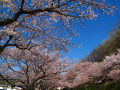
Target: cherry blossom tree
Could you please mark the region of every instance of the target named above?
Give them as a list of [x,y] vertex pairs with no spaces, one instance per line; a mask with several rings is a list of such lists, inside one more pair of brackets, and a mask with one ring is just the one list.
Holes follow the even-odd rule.
[[14,48],[4,51],[3,54],[4,62],[6,62],[6,68],[3,68],[6,70],[1,70],[2,74],[5,77],[3,78],[8,78],[15,81],[14,83],[9,81],[7,82],[12,85],[21,87],[24,90],[35,90],[35,88],[39,88],[43,90],[46,90],[57,87],[58,83],[61,79],[62,78],[61,75],[62,73],[67,71],[68,67],[70,64],[70,62],[66,58],[62,60],[61,58],[60,60],[60,55],[58,53],[54,53],[50,54],[46,52],[41,52],[40,53],[39,48],[34,47],[34,48],[29,51],[30,50],[26,50],[22,51],[16,48],[12,49]]
[[82,85],[93,83],[102,83],[107,81],[116,82],[120,80],[120,76],[119,78],[120,72],[120,50],[118,50],[118,54],[117,55],[113,54],[111,56],[107,56],[104,60],[103,62],[81,62],[83,61],[78,62],[75,66],[68,70],[68,72],[64,75],[63,82],[63,84],[61,81],[61,86],[64,85],[62,86],[66,86],[70,88],[76,87]]
[[[94,19],[101,14],[112,14],[114,7],[108,3],[104,0],[57,0],[0,0],[0,30],[1,28],[0,35],[0,53],[7,47],[16,47],[20,49],[27,49],[37,45],[41,45],[42,44],[44,48],[51,47],[56,47],[56,49],[61,50],[63,50],[66,46],[68,47],[69,46],[68,41],[69,43],[69,40],[65,40],[70,36],[66,35],[67,33],[63,30],[56,30],[58,26],[57,25],[59,22],[59,27],[62,26],[70,27],[72,22],[74,21],[76,22],[80,22],[84,20],[90,19]],[[70,30],[66,32],[73,33]],[[66,39],[62,39],[66,37],[64,36],[68,37]],[[61,31],[62,33],[62,34],[60,33]],[[55,27],[56,25],[56,29]],[[58,34],[59,32],[59,36]],[[43,44],[44,42],[44,46]]]
[[[29,68],[32,72],[31,66],[32,68],[33,62],[36,66],[34,59],[33,61],[34,54],[30,55],[31,51],[33,52],[34,47],[39,47],[38,51],[42,53],[46,51],[45,50],[51,54],[57,52],[64,50],[62,51],[68,51],[71,47],[73,44],[69,41],[71,40],[70,36],[72,35],[73,36],[74,34],[72,30],[68,30],[73,22],[82,22],[83,20],[94,19],[98,16],[102,14],[112,14],[114,7],[104,0],[0,0],[0,56],[1,58],[0,63],[2,63],[0,70],[0,76],[8,82],[6,74],[7,73],[12,70],[17,69],[18,71],[17,70],[18,73],[14,73],[17,72],[11,73],[13,77],[14,78],[18,80],[18,76],[24,81],[30,82],[30,83],[26,83],[23,85],[29,84],[28,86],[31,84],[32,75],[31,71],[26,74],[30,73],[31,77],[29,81],[28,76],[26,79],[28,80],[23,80],[22,76],[17,74],[19,73],[25,73],[25,71]],[[17,54],[13,55],[12,53],[8,54],[6,53],[13,50],[14,54],[14,49],[15,50]],[[57,63],[61,60],[57,59],[58,60],[53,62],[56,63],[50,66],[54,65],[52,68],[56,67]],[[39,74],[41,77],[41,73],[44,74],[44,72],[40,71]],[[45,54],[44,58],[49,57],[49,54],[47,57]],[[46,71],[51,71],[50,68],[46,68],[49,69]],[[20,50],[22,52],[19,57]],[[62,28],[63,27],[67,28],[67,30]],[[4,71],[3,66],[3,64],[5,68],[6,67]],[[27,88],[25,87],[20,84],[22,87]],[[27,75],[22,75],[24,77]],[[24,67],[24,66],[28,68],[24,68]],[[41,58],[42,54],[41,56],[39,58]],[[38,82],[40,82],[39,79]],[[47,63],[50,65],[48,62]]]

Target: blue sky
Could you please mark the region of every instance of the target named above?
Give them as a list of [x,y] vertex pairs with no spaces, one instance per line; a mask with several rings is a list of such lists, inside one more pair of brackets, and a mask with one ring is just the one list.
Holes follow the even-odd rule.
[[86,56],[94,49],[100,44],[108,37],[108,33],[115,28],[118,21],[120,17],[118,17],[116,12],[115,11],[114,16],[104,15],[98,17],[94,20],[91,20],[84,22],[85,26],[79,25],[78,23],[75,27],[74,25],[74,29],[80,34],[80,37],[77,37],[72,40],[75,43],[81,45],[80,49],[79,47],[73,47],[70,52],[71,53],[67,54],[67,57],[70,59],[78,58],[80,61],[80,59],[85,57]]

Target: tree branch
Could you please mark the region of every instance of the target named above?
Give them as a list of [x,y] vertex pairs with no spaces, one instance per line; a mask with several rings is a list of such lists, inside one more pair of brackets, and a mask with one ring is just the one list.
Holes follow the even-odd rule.
[[[42,9],[28,10],[23,10],[24,2],[24,0],[22,0],[21,5],[21,7],[19,11],[15,14],[13,18],[8,18],[5,20],[0,22],[0,26],[5,26],[14,22],[17,21],[20,16],[20,15],[25,14],[29,14],[33,15],[40,12],[54,12],[54,9],[59,8],[62,6],[63,6],[73,1],[74,0],[69,0],[69,1],[65,3],[60,5],[55,5],[57,6],[50,8],[52,7],[48,8],[49,7]],[[60,14],[62,13],[57,13]]]

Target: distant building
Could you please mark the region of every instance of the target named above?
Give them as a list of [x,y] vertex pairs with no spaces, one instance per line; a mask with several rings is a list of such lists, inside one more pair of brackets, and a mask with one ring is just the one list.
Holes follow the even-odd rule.
[[65,88],[63,87],[58,87],[57,90],[63,90]]
[[0,85],[0,90],[21,90],[21,88],[19,87],[13,87],[13,88],[9,85]]

